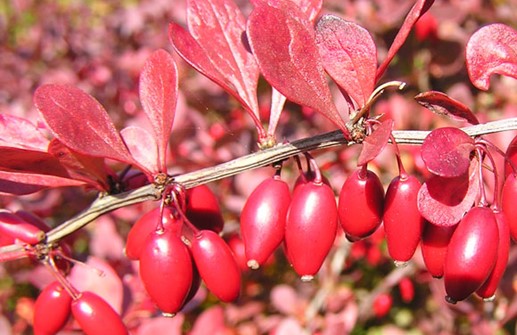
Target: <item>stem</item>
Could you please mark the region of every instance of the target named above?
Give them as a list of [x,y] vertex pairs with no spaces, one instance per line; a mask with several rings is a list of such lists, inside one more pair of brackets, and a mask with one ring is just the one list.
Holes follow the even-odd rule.
[[[214,166],[176,176],[173,181],[187,189],[235,175],[245,171],[263,167],[305,152],[346,145],[351,145],[355,143],[346,140],[341,130],[326,133],[288,143],[279,144],[271,148],[254,153]],[[75,232],[102,215],[119,208],[146,201],[161,199],[164,188],[151,184],[132,191],[114,195],[100,196],[86,209],[74,217],[64,222],[47,233],[46,243],[53,243]],[[512,130],[517,130],[517,118],[511,118],[460,128],[470,136],[477,136]],[[393,137],[398,144],[412,144],[417,145],[422,144],[429,131],[421,131],[411,130],[409,131],[392,131]],[[22,250],[23,246],[16,245],[0,247],[0,254]]]

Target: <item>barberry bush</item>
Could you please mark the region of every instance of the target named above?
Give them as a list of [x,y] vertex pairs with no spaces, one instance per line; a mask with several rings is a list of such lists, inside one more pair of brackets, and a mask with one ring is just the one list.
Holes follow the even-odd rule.
[[27,0],[0,4],[0,271],[0,333],[5,334],[371,334],[511,334],[517,330],[517,279],[516,274],[517,206],[517,39],[515,1],[489,2],[404,1],[234,0],[42,2]]

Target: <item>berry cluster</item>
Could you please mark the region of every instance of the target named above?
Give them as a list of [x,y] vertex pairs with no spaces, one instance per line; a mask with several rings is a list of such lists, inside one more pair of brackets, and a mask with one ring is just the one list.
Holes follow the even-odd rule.
[[212,293],[222,301],[229,302],[234,300],[239,296],[241,278],[240,269],[230,248],[218,233],[222,231],[224,222],[215,196],[207,186],[203,185],[186,191],[176,187],[171,188],[170,203],[162,202],[162,206],[148,212],[135,223],[128,234],[125,251],[128,258],[139,261],[141,278],[146,290],[151,298],[164,315],[172,316],[184,307],[195,295],[201,283],[201,279]]

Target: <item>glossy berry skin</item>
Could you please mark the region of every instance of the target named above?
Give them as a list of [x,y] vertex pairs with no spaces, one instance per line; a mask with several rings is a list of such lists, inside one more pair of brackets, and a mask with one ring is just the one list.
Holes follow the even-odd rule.
[[510,143],[507,148],[505,153],[507,159],[505,162],[504,170],[506,178],[507,177],[513,172],[517,172],[517,171],[513,171],[512,165],[509,163],[512,162],[517,168],[517,136],[515,136]]
[[6,210],[0,210],[0,234],[9,236],[13,238],[17,239],[28,244],[37,244],[45,238],[45,232],[38,227],[29,222],[25,221],[20,217]]
[[393,304],[393,299],[391,295],[387,293],[380,293],[374,300],[373,305],[373,309],[374,313],[377,318],[381,318],[387,315],[391,309],[391,308]]
[[207,185],[201,185],[187,190],[186,195],[186,217],[200,230],[208,229],[220,233],[223,229],[224,225],[224,221],[217,198],[215,195]]
[[409,175],[402,178],[399,176],[394,178],[391,182],[386,193],[383,220],[383,224],[385,231],[388,251],[392,259],[398,262],[406,262],[410,260],[420,242],[424,223],[424,219],[419,212],[417,204],[418,192],[421,185],[416,177]]
[[453,234],[448,246],[444,269],[444,279],[445,289],[447,293],[447,301],[452,303],[466,299],[471,294],[475,292],[487,279],[494,267],[497,257],[497,247],[499,243],[499,234],[495,216],[491,209],[483,207],[473,207],[462,219]]
[[41,292],[36,300],[34,307],[34,319],[33,326],[35,335],[49,335],[54,334],[64,327],[71,313],[71,307],[72,299],[59,282],[55,281],[45,287]]
[[166,230],[163,233],[151,233],[147,240],[140,256],[140,276],[147,292],[153,301],[164,314],[169,315],[174,315],[181,309],[190,291],[193,279],[193,271],[191,255],[187,247],[173,230]]
[[71,307],[72,313],[74,317],[79,324],[84,333],[88,335],[101,335],[105,334],[116,335],[121,335],[128,334],[128,331],[117,312],[105,301],[97,295],[91,292],[85,291],[87,292],[82,292],[78,298],[72,302]]
[[280,177],[274,176],[263,181],[257,187],[249,196],[242,210],[240,219],[241,233],[244,242],[247,261],[248,266],[255,269],[264,264],[284,239],[285,227],[286,219],[291,199],[289,187]]
[[329,186],[323,183],[308,182],[297,187],[293,194],[286,222],[285,241],[285,246],[288,258],[297,273],[302,276],[302,280],[310,280],[319,270],[335,240],[337,229],[337,207],[333,191]]
[[349,239],[353,241],[367,237],[373,233],[380,225],[382,221],[384,202],[384,189],[377,175],[371,171],[361,168],[359,168],[348,177],[342,187],[339,197],[338,209],[340,222],[343,229]]
[[[160,221],[160,208],[158,207],[148,212],[135,222],[135,224],[131,227],[126,240],[125,253],[127,258],[131,260],[138,260],[148,236],[157,229]],[[161,218],[162,222],[164,228],[173,230],[179,232],[181,228],[181,223],[176,219],[172,208],[165,206],[163,209],[163,214]]]
[[192,256],[200,275],[208,289],[219,299],[224,302],[230,302],[236,300],[240,294],[241,277],[241,273],[230,248],[218,234],[210,230],[201,230],[190,240]]
[[450,240],[457,226],[458,225],[442,226],[435,225],[425,220],[421,244],[421,249],[423,260],[428,271],[433,277],[438,278],[443,277],[444,267],[447,250]]
[[510,243],[510,232],[507,220],[503,212],[495,213],[499,235],[499,241],[497,251],[497,259],[494,267],[488,278],[476,292],[478,296],[484,299],[491,299],[494,295],[504,273],[505,272],[509,257]]
[[517,206],[515,205],[515,201],[517,198],[517,176],[511,172],[507,177],[503,185],[502,192],[502,211],[504,212],[507,219],[510,231],[511,236],[514,241],[517,241]]

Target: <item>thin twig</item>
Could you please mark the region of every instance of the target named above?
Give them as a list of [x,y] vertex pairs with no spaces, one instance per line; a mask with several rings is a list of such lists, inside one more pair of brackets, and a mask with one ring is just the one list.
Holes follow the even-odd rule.
[[[345,145],[351,145],[355,143],[346,141],[341,131],[338,130],[283,144],[279,144],[275,147],[240,157],[224,163],[174,177],[174,182],[178,183],[187,189],[221,179],[239,174],[245,171],[263,167],[289,158],[304,152],[317,150]],[[162,198],[163,187],[157,187],[153,185],[149,185],[124,193],[99,197],[86,209],[73,218],[64,222],[60,225],[47,233],[46,243],[53,243],[67,236],[80,229],[100,216],[113,210],[149,200],[158,200]],[[477,136],[506,131],[517,130],[517,118],[510,118],[467,127],[461,129],[471,136]],[[393,136],[398,144],[411,144],[415,145],[422,144],[429,131],[406,130],[408,131],[393,131]],[[24,247],[18,245],[0,247],[0,254],[18,251]]]

